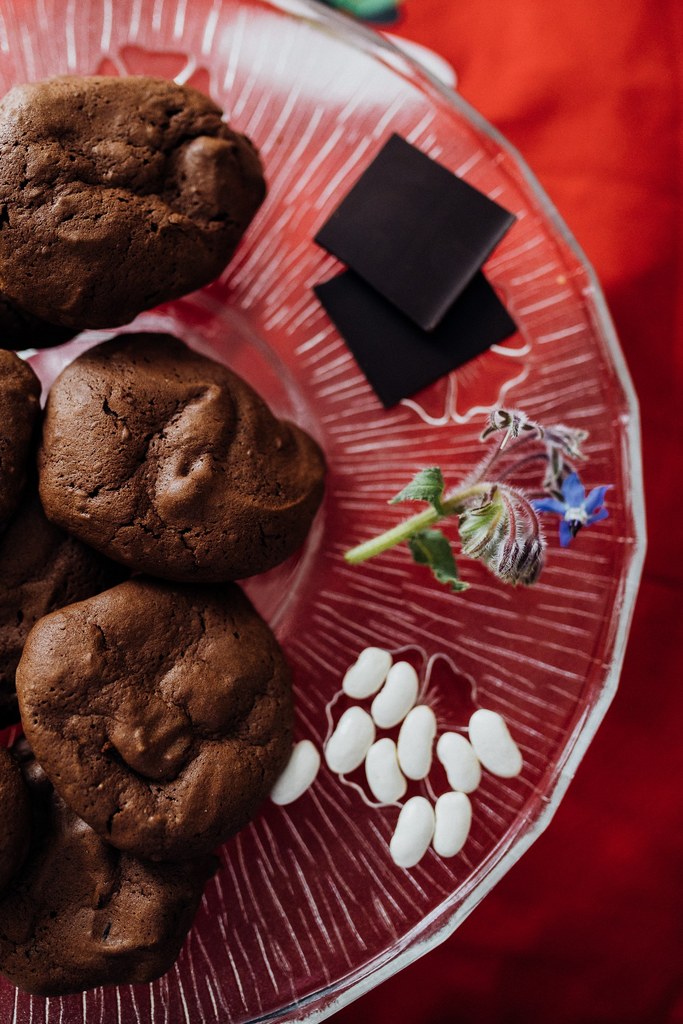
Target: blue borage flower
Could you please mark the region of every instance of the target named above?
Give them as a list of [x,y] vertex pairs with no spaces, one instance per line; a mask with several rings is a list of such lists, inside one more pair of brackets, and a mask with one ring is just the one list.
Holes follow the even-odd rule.
[[595,488],[586,496],[585,488],[576,472],[572,472],[564,480],[561,490],[563,501],[552,497],[532,500],[531,504],[537,512],[551,513],[560,516],[559,533],[561,547],[567,547],[582,528],[594,524],[607,518],[609,514],[607,508],[603,507],[605,495],[612,485],[603,485]]

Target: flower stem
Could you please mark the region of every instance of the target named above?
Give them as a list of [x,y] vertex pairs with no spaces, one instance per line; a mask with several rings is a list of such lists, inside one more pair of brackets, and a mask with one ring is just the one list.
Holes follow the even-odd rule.
[[[535,438],[526,436],[515,438],[510,445],[505,447],[501,445],[495,448],[473,469],[472,473],[467,476],[463,482],[469,485],[477,483],[489,475],[494,465],[503,457],[509,460],[510,456],[522,446],[527,444]],[[503,475],[507,477],[515,467],[516,463],[513,462]]]
[[441,502],[438,510],[433,506],[413,516],[387,531],[347,551],[344,556],[346,563],[359,564],[405,541],[413,535],[425,529],[448,516],[462,513],[472,498],[487,496],[496,485],[483,482],[467,488],[455,491]]
[[550,460],[546,452],[540,452],[527,455],[520,459],[507,468],[500,474],[499,481],[501,482],[507,479],[514,474],[518,472],[533,462],[542,461],[547,463]]

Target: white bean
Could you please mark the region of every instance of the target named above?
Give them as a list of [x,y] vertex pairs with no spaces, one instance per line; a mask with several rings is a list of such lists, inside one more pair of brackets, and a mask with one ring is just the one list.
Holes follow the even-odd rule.
[[416,671],[408,662],[398,662],[392,666],[388,673],[385,684],[373,701],[371,708],[371,714],[377,726],[381,728],[391,728],[400,723],[405,717],[414,705],[417,698],[419,683]]
[[435,821],[434,809],[426,797],[416,796],[406,802],[401,811],[390,844],[390,852],[393,860],[399,867],[408,868],[415,866],[422,858],[428,849],[434,833]]
[[382,803],[390,804],[398,801],[404,796],[407,788],[407,783],[399,768],[396,744],[392,739],[385,737],[374,743],[368,751],[365,764],[366,775],[369,787],[375,799]]
[[460,734],[452,732],[442,734],[437,743],[436,750],[437,757],[445,769],[451,789],[465,793],[470,793],[477,789],[481,780],[481,767],[473,748],[466,738]]
[[342,683],[342,688],[345,694],[354,699],[364,699],[371,696],[377,692],[386,678],[392,664],[392,657],[390,653],[379,648],[370,647],[363,650],[354,664],[347,670]]
[[470,741],[481,764],[491,773],[503,778],[513,778],[521,772],[523,762],[521,752],[512,738],[503,717],[496,712],[479,708],[472,716],[469,723],[469,731]]
[[375,727],[369,714],[362,708],[356,706],[347,709],[341,717],[334,732],[328,741],[325,750],[325,756],[328,767],[337,774],[346,774],[352,772],[362,764],[370,747],[375,740]]
[[436,853],[443,857],[451,857],[459,853],[465,844],[471,827],[472,813],[471,803],[467,795],[463,792],[447,792],[438,798],[435,808],[435,825],[433,841],[433,847]]
[[426,777],[430,770],[432,762],[432,747],[437,728],[435,715],[432,709],[426,705],[419,705],[410,711],[404,721],[399,734],[397,747],[399,764],[405,776],[412,780],[420,780]]
[[321,755],[309,739],[302,739],[295,744],[286,767],[279,779],[275,782],[270,793],[270,800],[275,804],[279,804],[282,808],[287,804],[292,804],[302,796],[314,782],[321,763]]
[[294,746],[287,765],[275,784],[270,795],[272,801],[276,804],[283,806],[296,801],[312,784],[317,776],[321,761],[321,757],[318,750],[310,740],[302,740]]

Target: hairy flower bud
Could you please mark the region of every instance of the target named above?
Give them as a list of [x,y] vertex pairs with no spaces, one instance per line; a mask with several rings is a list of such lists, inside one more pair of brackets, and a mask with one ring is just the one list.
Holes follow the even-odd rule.
[[521,410],[509,410],[502,408],[497,408],[490,413],[488,425],[481,434],[481,440],[485,440],[491,434],[504,430],[505,434],[499,447],[504,448],[511,438],[517,438],[523,433],[532,434],[539,438],[543,438],[545,433],[544,428],[539,424],[532,420]]
[[528,500],[518,491],[503,484],[492,486],[491,491],[479,505],[465,510],[459,517],[459,529],[463,554],[480,560],[500,579],[513,585],[518,583],[531,584],[537,579],[543,567],[544,555],[544,542],[536,512]]
[[545,429],[545,440],[550,450],[560,450],[563,454],[572,459],[585,459],[580,446],[590,436],[586,430],[570,428],[559,424]]

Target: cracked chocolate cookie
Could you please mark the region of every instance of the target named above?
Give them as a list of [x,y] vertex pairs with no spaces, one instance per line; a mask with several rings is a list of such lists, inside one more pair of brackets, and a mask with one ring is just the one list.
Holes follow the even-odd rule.
[[302,545],[323,496],[325,466],[322,453],[310,436],[293,424],[277,420],[257,394],[229,369],[187,348],[180,340],[164,335],[124,334],[83,354],[63,371],[48,396],[40,456],[40,493],[48,518],[96,549],[136,571],[182,582],[216,582],[245,578],[278,565]]
[[0,893],[21,866],[28,850],[31,830],[28,792],[17,763],[7,749],[0,747],[0,806],[2,813],[0,820]]
[[121,581],[124,571],[75,539],[66,535],[45,518],[37,495],[29,494],[0,538],[0,728],[19,720],[15,688],[15,673],[27,635],[37,620],[52,611],[95,594]]
[[31,367],[13,353],[0,349],[0,530],[18,506],[25,483],[27,467],[40,412],[41,385]]
[[289,670],[275,637],[237,586],[175,587],[156,581],[132,579],[109,591],[41,619],[29,635],[16,677],[24,729],[39,761],[63,798],[96,832],[118,848],[158,861],[193,856],[210,850],[248,823],[284,768],[291,750],[292,698]]
[[159,78],[64,77],[14,87],[0,103],[0,290],[23,310],[47,321],[77,330],[125,324],[140,312],[207,284],[223,270],[266,194],[260,158],[251,142],[224,123],[221,110],[200,92]]
[[76,332],[71,328],[62,327],[48,322],[23,311],[6,296],[0,292],[0,349],[19,350],[30,348],[42,349],[62,344],[72,338]]
[[21,989],[41,995],[63,995],[98,986],[149,982],[166,972],[175,961],[198,908],[205,883],[217,868],[215,858],[209,856],[183,863],[151,864],[112,848],[73,813],[53,791],[40,767],[28,757],[25,772],[31,796],[33,838],[28,857],[7,892],[0,896],[0,972]]

